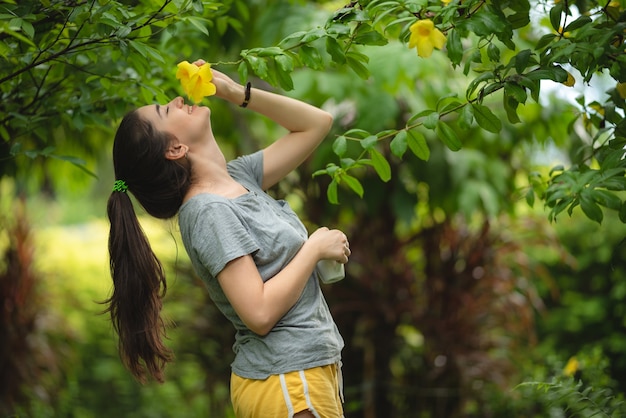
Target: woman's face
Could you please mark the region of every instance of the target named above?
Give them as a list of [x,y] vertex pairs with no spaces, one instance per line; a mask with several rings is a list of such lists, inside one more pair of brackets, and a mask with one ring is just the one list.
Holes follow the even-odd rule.
[[150,122],[156,130],[167,132],[173,135],[183,144],[190,146],[197,143],[203,142],[207,137],[207,135],[212,136],[210,120],[210,109],[207,107],[192,106],[185,104],[182,97],[178,97],[164,105],[150,105],[139,108],[138,111],[142,117]]

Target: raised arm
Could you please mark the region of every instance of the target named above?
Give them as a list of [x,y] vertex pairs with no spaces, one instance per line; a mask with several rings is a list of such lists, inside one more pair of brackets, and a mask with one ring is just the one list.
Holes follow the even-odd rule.
[[[258,89],[252,88],[247,108],[257,112],[271,119],[289,131],[288,133],[270,145],[264,150],[263,189],[268,189],[301,164],[316,148],[327,135],[331,127],[333,119],[329,113],[313,106],[295,99]],[[217,89],[217,96],[239,105],[245,100],[245,88],[220,72],[213,69],[214,79]]]

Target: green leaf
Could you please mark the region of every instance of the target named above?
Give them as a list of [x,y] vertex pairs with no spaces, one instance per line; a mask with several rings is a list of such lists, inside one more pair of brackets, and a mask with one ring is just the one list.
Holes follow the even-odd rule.
[[159,62],[164,63],[165,62],[162,55],[160,51],[148,45],[141,42],[136,41],[132,40],[128,40],[129,45],[137,51],[144,57],[149,58],[153,58]]
[[388,23],[386,27],[385,26],[385,31],[389,30],[392,26],[409,22],[413,22],[417,19],[413,16],[406,16],[394,20]]
[[514,58],[515,60],[515,66],[516,72],[521,75],[528,66],[532,53],[530,49],[520,51]]
[[276,72],[277,80],[281,88],[286,91],[289,91],[294,89],[294,85],[290,73],[286,72],[279,68],[277,68]]
[[268,57],[275,56],[283,54],[283,49],[279,47],[274,46],[272,47],[260,48],[256,48],[251,51],[251,52],[255,52],[257,56],[262,57]]
[[466,104],[459,113],[459,121],[458,121],[460,129],[469,129],[472,125],[474,118],[473,112],[473,108],[470,104]]
[[512,29],[518,29],[526,26],[530,23],[530,19],[528,11],[522,11],[509,15],[506,17],[510,24]]
[[550,13],[549,11],[550,20],[552,27],[555,31],[559,31],[560,27],[561,17],[562,14],[564,9],[564,2],[559,2],[555,4],[555,6],[551,8]]
[[280,85],[284,90],[288,91],[293,90],[294,87],[292,78],[291,77],[291,73],[294,67],[292,58],[283,54],[275,55],[274,59],[277,65],[276,68],[276,74]]
[[400,158],[402,158],[405,153],[407,149],[408,145],[407,137],[408,135],[406,130],[400,130],[396,135],[390,144],[390,148],[393,154]]
[[613,210],[617,210],[619,211],[622,205],[622,200],[615,194],[609,191],[605,190],[598,189],[594,189],[591,193],[594,201],[595,201],[601,205]]
[[525,198],[527,203],[531,208],[534,207],[535,197],[535,193],[533,188],[531,187],[530,186],[526,193]]
[[142,98],[145,103],[149,103],[153,102],[154,95],[152,90],[147,86],[144,85],[140,85],[140,93]]
[[550,176],[557,172],[561,172],[564,171],[564,166],[562,165],[556,165],[550,170],[549,175]]
[[110,89],[111,85],[111,81],[109,78],[105,77],[100,77],[98,80],[104,89]]
[[430,150],[423,134],[418,131],[413,130],[408,132],[408,145],[412,152],[419,158],[424,161],[428,161],[430,156]]
[[490,132],[496,133],[500,132],[502,126],[501,122],[491,110],[487,107],[483,105],[477,104],[472,104],[474,112],[474,116],[479,126],[486,130]]
[[532,80],[525,76],[520,76],[517,80],[521,86],[526,88],[530,91],[532,99],[538,102],[539,100],[540,84],[540,80]]
[[449,125],[442,121],[439,121],[435,130],[436,134],[449,149],[453,151],[457,151],[462,148],[462,144],[458,137],[454,131]]
[[398,132],[398,131],[394,129],[390,129],[388,130],[384,130],[377,133],[376,135],[379,140],[387,139],[393,136],[395,136]]
[[490,43],[488,46],[487,50],[487,54],[489,58],[492,62],[496,62],[496,63],[500,61],[500,51],[498,47],[494,43]]
[[337,156],[342,157],[347,151],[347,140],[345,136],[338,136],[333,143],[332,147],[333,151]]
[[446,49],[450,60],[454,66],[459,65],[462,61],[464,49],[462,45],[461,38],[458,30],[453,29],[448,32],[447,36]]
[[380,152],[373,148],[368,150],[372,160],[373,166],[375,170],[379,176],[384,182],[388,182],[391,178],[391,168],[388,162],[385,158]]
[[364,194],[364,189],[362,185],[358,179],[346,173],[342,173],[341,177],[341,181],[346,183],[350,188],[353,191],[360,197],[362,198]]
[[304,35],[308,33],[305,31],[299,31],[289,35],[284,38],[279,42],[278,46],[283,49],[290,49],[296,47],[302,42]]
[[246,55],[245,60],[249,63],[251,68],[256,75],[263,79],[267,80],[268,76],[268,66],[266,61],[264,58],[260,58],[253,55]]
[[590,23],[592,23],[592,18],[586,15],[582,15],[572,22],[570,23],[564,28],[564,32],[568,32],[573,31],[582,27]]
[[558,66],[555,66],[551,68],[544,68],[532,71],[524,75],[531,80],[536,80],[549,79],[553,81],[560,82],[567,80],[567,72],[562,68]]
[[541,50],[551,43],[553,40],[558,39],[558,36],[554,34],[546,34],[540,38],[535,47],[536,50]]
[[339,203],[338,198],[337,183],[336,179],[333,178],[327,189],[327,197],[328,201],[332,204],[337,204]]
[[346,56],[339,43],[335,38],[328,36],[326,39],[326,51],[331,57],[334,62],[340,65],[346,63]]
[[519,104],[515,98],[505,95],[503,97],[503,106],[507,116],[508,121],[513,124],[522,122],[517,114],[517,108]]
[[361,129],[357,128],[353,128],[345,132],[344,135],[347,137],[356,137],[362,139],[367,137],[371,135],[368,131]]
[[2,125],[0,125],[0,136],[4,141],[9,142],[10,138],[10,136],[6,128]]
[[368,69],[363,63],[361,57],[351,51],[347,53],[345,57],[347,61],[348,66],[362,79],[367,80],[370,74]]
[[621,221],[621,222],[626,224],[626,201],[624,201],[619,211],[619,218]]
[[527,99],[527,94],[525,88],[516,83],[511,81],[507,81],[504,85],[505,95],[511,96],[519,103],[525,103]]
[[603,219],[603,214],[602,210],[599,205],[595,202],[590,193],[588,189],[585,189],[580,195],[580,204],[582,210],[588,218],[599,223],[601,223]]
[[209,22],[208,20],[200,17],[194,16],[186,16],[183,20],[190,23],[190,24],[201,32],[208,37],[210,36],[207,26]]
[[376,135],[372,135],[365,138],[360,141],[361,146],[366,150],[371,149],[378,143],[378,138]]
[[428,128],[429,129],[435,129],[440,119],[440,115],[439,113],[435,111],[431,111],[425,118],[423,122],[424,127]]
[[310,43],[316,40],[321,38],[327,34],[325,30],[322,28],[318,27],[310,30],[304,34],[301,40],[302,43]]
[[248,66],[246,62],[247,61],[243,61],[239,64],[238,68],[238,72],[240,79],[241,82],[244,83],[248,80]]
[[487,71],[482,74],[470,82],[467,89],[466,94],[467,97],[470,97],[478,87],[481,83],[486,82],[489,80],[495,80],[495,75],[492,71]]
[[431,109],[427,109],[419,112],[415,114],[410,117],[406,124],[407,127],[410,127],[415,124],[416,121],[421,118],[425,116],[427,116],[434,112],[436,113],[436,111]]
[[77,157],[71,156],[49,154],[47,153],[49,157],[68,162],[72,164],[84,172],[92,177],[97,179],[98,177],[97,175],[88,169],[87,169],[85,161]]
[[497,33],[503,32],[506,27],[504,22],[499,19],[499,17],[492,13],[483,10],[476,13],[471,14],[470,18],[461,22],[460,26],[461,26],[481,37],[485,37]]
[[306,66],[314,70],[319,70],[324,68],[324,64],[322,56],[316,48],[306,45],[302,45],[299,50],[299,56],[304,64]]
[[380,33],[373,29],[369,25],[363,24],[355,37],[354,36],[353,42],[356,44],[369,45],[373,45],[382,46],[387,44],[388,42],[387,38],[381,35]]

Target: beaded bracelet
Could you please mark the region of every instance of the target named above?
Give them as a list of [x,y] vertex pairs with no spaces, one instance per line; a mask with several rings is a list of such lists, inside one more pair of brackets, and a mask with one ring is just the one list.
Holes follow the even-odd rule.
[[245,95],[243,103],[239,106],[245,109],[248,105],[250,100],[251,90],[251,82],[247,82],[245,89]]

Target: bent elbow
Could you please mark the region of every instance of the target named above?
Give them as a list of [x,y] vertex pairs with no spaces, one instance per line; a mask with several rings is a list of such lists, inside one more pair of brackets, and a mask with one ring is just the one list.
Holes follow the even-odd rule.
[[269,318],[265,318],[259,316],[259,317],[251,319],[245,323],[249,330],[262,337],[266,336],[274,327],[276,322]]
[[322,111],[322,113],[320,127],[323,128],[324,134],[325,136],[331,129],[333,124],[334,118],[332,114],[328,112],[324,111]]
[[269,334],[272,329],[272,327],[260,327],[251,330],[254,332],[254,333],[261,337],[264,337]]

